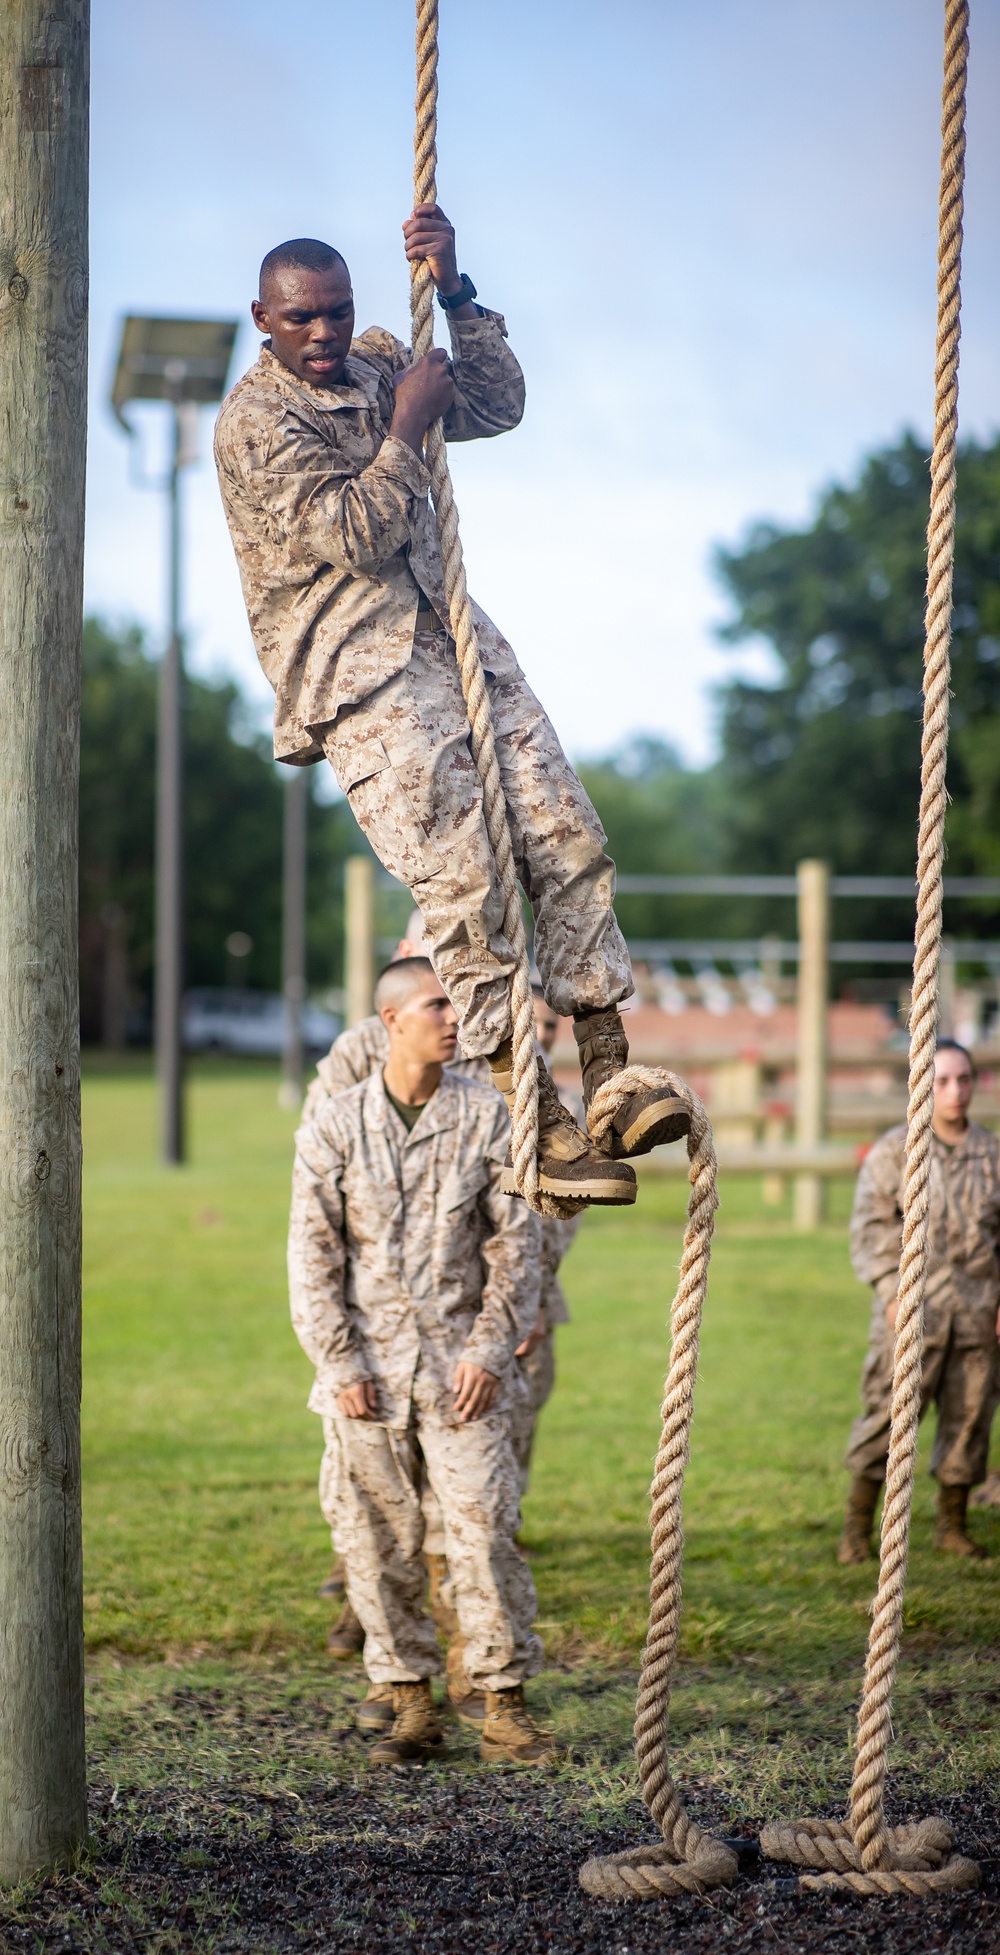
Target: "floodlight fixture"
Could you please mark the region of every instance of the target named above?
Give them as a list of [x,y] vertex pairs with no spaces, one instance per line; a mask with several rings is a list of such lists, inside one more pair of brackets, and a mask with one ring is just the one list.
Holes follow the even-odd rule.
[[134,400],[167,400],[177,406],[187,403],[210,404],[220,401],[224,394],[239,322],[230,321],[129,315],[124,321],[111,398],[112,409],[126,432],[133,433],[122,408]]

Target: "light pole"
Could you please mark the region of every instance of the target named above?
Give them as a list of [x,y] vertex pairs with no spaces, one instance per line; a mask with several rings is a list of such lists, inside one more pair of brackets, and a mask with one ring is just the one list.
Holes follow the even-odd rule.
[[181,592],[180,471],[196,459],[197,406],[223,398],[238,322],[132,316],[125,319],[111,399],[114,413],[130,436],[134,432],[121,410],[129,401],[154,399],[170,401],[173,411],[172,461],[166,481],[169,516],[168,573],[169,636],[160,671],[157,750],[156,845],[155,1045],[160,1098],[160,1153],[165,1164],[177,1164],[185,1158],[182,1053],[183,956],[183,654],[180,623]]
[[297,1110],[301,1102],[303,1082],[303,1038],[302,1009],[306,994],[306,833],[308,797],[306,770],[300,767],[289,769],[284,792],[282,974],[285,1018],[282,1075],[278,1102],[289,1110]]

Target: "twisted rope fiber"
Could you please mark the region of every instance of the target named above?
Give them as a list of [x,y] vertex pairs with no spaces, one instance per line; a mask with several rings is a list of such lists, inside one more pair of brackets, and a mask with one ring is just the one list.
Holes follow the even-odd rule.
[[669,1772],[667,1749],[670,1685],[676,1650],[681,1603],[682,1529],[682,1489],[689,1442],[700,1332],[717,1204],[717,1167],[711,1127],[702,1101],[678,1076],[662,1068],[634,1067],[606,1082],[594,1097],[589,1116],[590,1135],[599,1143],[609,1138],[613,1116],[628,1092],[643,1086],[667,1087],[689,1107],[691,1123],[687,1141],[691,1190],[678,1285],[671,1309],[671,1352],[662,1408],[662,1427],[651,1492],[650,1617],[636,1705],[635,1748],[645,1802],[664,1842],[586,1861],[579,1878],[586,1893],[605,1899],[652,1899],[706,1891],[735,1879],[739,1867],[734,1852],[692,1822]]
[[[562,1203],[540,1192],[538,1173],[538,1086],[534,1016],[521,900],[496,749],[493,723],[466,577],[442,421],[438,420],[427,431],[424,448],[440,540],[451,627],[470,726],[472,751],[483,786],[485,819],[504,900],[504,933],[516,959],[511,991],[514,1104],[511,1147],[516,1187],[533,1208],[545,1214],[574,1213],[579,1204]],[[414,181],[414,204],[436,202],[438,22],[438,0],[417,0],[416,66],[417,70]],[[433,347],[433,278],[425,260],[411,267],[412,352],[416,361]]]
[[[977,1864],[959,1856],[934,1864],[951,1847],[950,1828],[936,1821],[915,1829],[928,1852],[914,1849],[913,1829],[885,1827],[884,1794],[891,1730],[891,1702],[900,1645],[920,1398],[928,1224],[928,1193],[940,947],[954,543],[960,301],[969,8],[966,0],[946,0],[938,272],[938,319],[924,660],[924,703],[918,849],[918,889],[910,1033],[909,1095],[903,1220],[889,1448],[882,1526],[879,1576],[868,1643],[848,1825],[820,1828],[817,1821],[764,1829],[763,1850],[800,1864],[824,1865],[828,1871],[802,1878],[802,1886],[846,1888],[861,1894],[903,1893],[925,1895],[978,1885]],[[938,1824],[941,1846],[925,1829]]]

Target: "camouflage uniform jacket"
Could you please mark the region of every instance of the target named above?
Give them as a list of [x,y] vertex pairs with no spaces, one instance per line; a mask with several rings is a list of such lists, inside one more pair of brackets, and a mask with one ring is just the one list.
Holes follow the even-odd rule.
[[337,1097],[326,1097],[297,1135],[289,1250],[292,1321],[298,1337],[317,1370],[309,1408],[332,1416],[338,1393],[362,1379],[375,1383],[377,1418],[385,1426],[406,1427],[418,1363],[433,1388],[442,1425],[454,1425],[452,1383],[455,1365],[465,1358],[499,1377],[498,1411],[521,1394],[513,1353],[536,1321],[539,1298],[538,1221],[525,1204],[500,1194],[500,1178],[507,1142],[507,1112],[495,1092],[447,1072],[409,1134],[388,1100],[380,1072]]
[[[389,1055],[389,1035],[380,1018],[375,1014],[350,1027],[335,1040],[328,1054],[318,1062],[316,1079],[310,1085],[302,1108],[303,1124],[311,1120],[324,1097],[342,1093],[384,1065]],[[558,1279],[558,1269],[579,1227],[579,1216],[564,1220],[539,1217],[541,1236],[541,1303],[547,1331],[571,1320],[563,1288]],[[492,1082],[488,1060],[473,1058],[454,1060],[448,1070],[487,1085]],[[585,1118],[580,1097],[560,1090],[560,1097],[578,1121]]]
[[[340,709],[365,699],[409,662],[420,590],[445,622],[448,617],[436,523],[428,502],[429,474],[421,457],[389,431],[394,407],[393,375],[410,365],[410,351],[384,329],[372,327],[353,342],[340,385],[323,390],[297,378],[264,342],[257,362],[232,390],[221,407],[215,438],[216,465],[257,654],[276,695],[274,738],[277,757],[305,764],[323,755],[314,730],[334,721]],[[479,318],[449,322],[457,397],[443,423],[450,441],[496,435],[517,425],[523,411],[523,378],[499,315],[481,309]],[[510,649],[485,614],[475,607],[484,661],[494,671],[518,671]]]
[[[1000,1288],[1000,1140],[985,1128],[971,1122],[963,1139],[951,1148],[932,1135],[930,1154],[929,1211],[929,1250],[924,1327],[927,1337],[937,1336],[951,1320],[954,1342],[968,1347],[993,1343]],[[850,1232],[851,1261],[860,1281],[876,1286],[876,1312],[895,1295],[902,1241],[903,1189],[906,1128],[900,1125],[882,1136],[865,1159],[857,1183]]]

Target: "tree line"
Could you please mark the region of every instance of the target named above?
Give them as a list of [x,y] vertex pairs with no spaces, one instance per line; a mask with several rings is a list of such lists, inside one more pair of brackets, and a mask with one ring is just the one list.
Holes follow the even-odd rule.
[[[84,627],[81,736],[80,869],[81,1026],[84,1039],[97,1040],[107,1031],[106,995],[114,956],[122,959],[133,1030],[147,1017],[152,997],[154,942],[155,764],[158,671],[141,631],[89,619]],[[237,977],[251,987],[276,990],[280,987],[283,796],[286,771],[273,762],[270,739],[253,727],[237,685],[188,676],[185,687],[185,975],[188,985],[223,985]],[[320,802],[315,795],[316,769],[309,769],[307,977],[311,986],[324,989],[339,982],[342,968],[342,867],[345,856],[368,849],[344,801]],[[250,953],[236,962],[226,950],[227,939],[240,932],[252,941]]]
[[[688,769],[668,743],[639,734],[614,753],[580,768],[622,872],[790,871],[802,856],[821,855],[837,873],[912,873],[919,783],[925,532],[929,491],[928,446],[909,433],[864,461],[853,482],[828,487],[801,528],[758,522],[737,547],[718,549],[715,568],[732,605],[725,643],[766,642],[774,669],[766,682],[733,677],[717,693],[718,759],[706,769]],[[84,1036],[99,1037],[110,940],[119,932],[133,1001],[148,1006],[152,985],[156,666],[141,633],[90,619],[84,633],[81,799],[81,963]],[[243,931],[254,943],[244,969],[249,984],[276,990],[280,971],[282,776],[233,683],[188,678],[186,700],[187,982],[221,985],[233,974],[225,939]],[[1000,875],[1000,444],[965,442],[959,453],[948,838],[951,873]],[[312,986],[328,987],[341,976],[343,859],[366,847],[344,802],[318,802],[310,769],[308,976]],[[780,902],[716,903],[621,897],[620,916],[629,936],[788,934],[793,918]],[[912,923],[908,904],[864,904],[838,911],[838,935],[884,937],[906,934]],[[999,934],[1000,907],[964,904],[945,924],[965,936]]]

